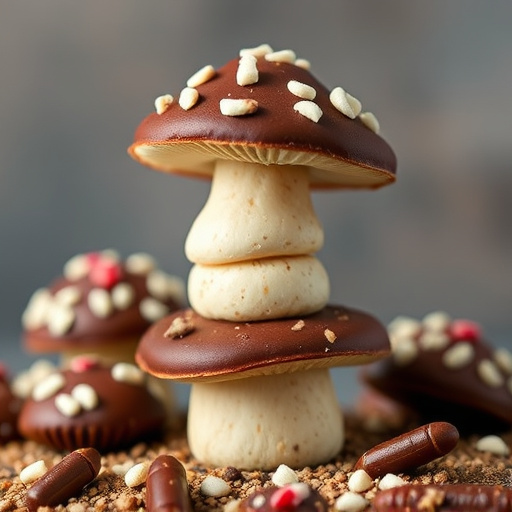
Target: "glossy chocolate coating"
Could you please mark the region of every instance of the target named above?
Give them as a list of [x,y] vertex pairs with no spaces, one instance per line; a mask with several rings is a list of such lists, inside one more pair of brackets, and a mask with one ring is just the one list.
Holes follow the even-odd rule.
[[189,492],[185,469],[178,459],[169,455],[159,455],[153,462],[150,467],[147,478],[146,483],[147,490],[146,495],[146,508],[148,512],[192,512],[192,506]]
[[[329,90],[314,77],[309,71],[290,63],[269,62],[262,58],[258,58],[259,79],[257,83],[240,87],[235,80],[239,59],[232,60],[218,70],[215,77],[196,88],[200,95],[198,103],[188,111],[183,110],[175,100],[163,114],[152,113],[143,120],[136,131],[133,145],[128,149],[131,156],[143,164],[165,171],[196,174],[211,175],[214,161],[219,156],[194,146],[198,142],[222,146],[228,143],[239,148],[237,159],[245,160],[243,147],[280,149],[306,153],[311,157],[318,155],[328,158],[331,169],[320,178],[313,173],[311,177],[313,186],[328,187],[360,186],[365,187],[377,187],[393,182],[396,169],[396,157],[387,143],[363,124],[359,118],[351,119],[338,111],[329,101]],[[317,92],[314,102],[323,110],[323,115],[317,123],[297,113],[292,106],[302,99],[289,92],[286,86],[291,79],[312,86]],[[180,144],[181,154],[187,152],[186,157],[177,163],[175,158],[170,158],[164,163],[155,164],[143,157],[137,151],[140,145],[167,145]],[[233,117],[222,115],[219,108],[219,101],[224,98],[257,100],[259,107],[255,114]],[[367,174],[369,181],[359,185],[331,176],[336,173],[349,175]],[[272,164],[282,163],[277,156],[263,163]],[[309,167],[316,168],[316,163],[312,162]]]
[[452,425],[445,422],[437,422],[422,426],[398,436],[376,446],[363,454],[355,465],[355,469],[364,469],[373,480],[388,473],[398,474],[420,466],[447,454],[455,447],[459,439],[458,430]]
[[[176,312],[155,323],[143,336],[136,355],[137,363],[145,370],[159,377],[185,381],[219,381],[257,375],[271,374],[327,367],[360,364],[384,357],[389,354],[389,342],[386,330],[375,318],[363,312],[339,306],[328,306],[317,313],[299,318],[289,318],[243,323],[207,319],[190,310]],[[193,330],[181,337],[174,338],[166,337],[165,333],[174,319],[189,316]],[[327,339],[325,333],[327,328],[337,336],[333,343]],[[292,329],[301,320],[305,323],[301,329]]]
[[506,384],[509,376],[500,370],[504,383],[494,387],[485,383],[478,373],[477,365],[483,360],[494,361],[494,350],[483,340],[478,340],[473,343],[474,354],[473,361],[466,365],[456,369],[447,367],[443,362],[444,350],[425,350],[419,347],[418,355],[407,364],[398,364],[392,357],[378,362],[362,370],[361,375],[364,381],[381,392],[412,407],[429,421],[446,420],[455,424],[459,430],[486,430],[490,425],[489,420],[495,419],[510,425],[512,421],[512,394]]
[[[30,330],[26,330],[23,334],[25,347],[32,352],[60,352],[67,349],[80,350],[86,351],[105,344],[113,345],[122,344],[129,340],[136,340],[151,323],[141,315],[139,308],[140,303],[143,299],[151,297],[146,285],[146,276],[130,273],[125,268],[121,267],[121,272],[120,282],[129,284],[135,292],[135,299],[132,305],[125,309],[115,309],[107,318],[101,318],[93,314],[87,303],[88,292],[97,287],[87,276],[71,281],[63,277],[58,278],[48,289],[54,295],[60,290],[69,286],[77,287],[81,293],[81,300],[73,307],[76,317],[70,330],[62,335],[58,336],[51,334],[46,326]],[[173,298],[169,298],[163,302],[172,312],[181,306]]]
[[[118,447],[127,446],[142,438],[152,438],[160,433],[165,420],[165,406],[151,394],[145,385],[137,385],[113,380],[110,367],[97,366],[83,372],[77,372],[66,370],[62,372],[65,378],[65,386],[52,396],[44,400],[37,401],[32,398],[27,399],[22,408],[19,419],[19,431],[27,438],[53,447],[60,450],[72,450],[78,448],[91,446],[99,450],[111,450]],[[76,416],[68,417],[61,413],[55,405],[55,397],[61,393],[70,394],[74,387],[84,383],[89,384],[97,393],[99,400],[98,406],[91,410],[81,410]]]
[[274,507],[271,502],[272,496],[283,488],[271,487],[256,490],[251,496],[241,501],[239,508],[239,512],[276,512],[280,511],[285,512],[327,512],[328,508],[326,500],[321,496],[319,492],[311,488],[308,496],[298,504],[294,506],[287,506],[282,508]]
[[65,457],[32,485],[28,490],[26,495],[25,504],[30,512],[34,512],[40,507],[51,507],[59,505],[65,505],[69,499],[80,494],[81,490],[97,476],[101,467],[101,458],[99,453],[95,449],[89,447],[77,450],[69,454]]
[[22,404],[22,400],[14,396],[10,388],[9,382],[0,374],[0,445],[19,437],[17,426],[17,418]]

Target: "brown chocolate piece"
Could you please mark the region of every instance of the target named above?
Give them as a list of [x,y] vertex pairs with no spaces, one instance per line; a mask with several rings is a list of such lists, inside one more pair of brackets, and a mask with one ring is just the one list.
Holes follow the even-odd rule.
[[[141,368],[159,377],[185,381],[220,381],[229,379],[333,366],[362,364],[386,356],[389,350],[389,342],[385,328],[373,317],[363,312],[341,306],[328,306],[317,313],[299,318],[288,318],[265,321],[240,323],[208,319],[200,316],[191,310],[178,311],[155,323],[144,335],[138,348],[136,359]],[[174,320],[183,316],[193,328],[187,329],[182,336],[166,334]],[[335,340],[325,334],[327,329],[337,335]]]
[[[194,175],[211,175],[215,160],[221,152],[233,154],[234,160],[255,162],[254,155],[258,153],[263,164],[280,164],[298,161],[297,154],[306,154],[313,187],[379,187],[393,182],[396,169],[396,157],[387,143],[363,123],[359,117],[351,119],[336,109],[329,99],[330,91],[307,70],[288,62],[270,62],[261,56],[256,63],[259,73],[257,82],[244,86],[237,85],[236,76],[240,59],[234,59],[216,71],[213,78],[195,87],[199,94],[199,101],[189,110],[185,110],[174,100],[163,113],[152,113],[143,120],[137,129],[129,152],[132,157],[141,163],[159,170]],[[314,101],[323,113],[317,123],[299,114],[293,107],[302,99],[288,90],[290,80],[307,85],[316,90]],[[233,116],[223,115],[219,107],[221,101],[226,98],[256,100],[257,110],[249,115]]]
[[416,511],[445,512],[508,512],[512,510],[512,489],[498,485],[494,486],[473,484],[422,485],[417,484],[401,486],[378,492],[373,501],[373,512],[412,512]]
[[22,400],[13,394],[10,388],[9,382],[0,363],[0,445],[1,445],[19,437],[17,426],[17,420],[22,403]]
[[[82,257],[85,269],[75,276],[73,272],[69,271],[57,279],[46,289],[44,299],[40,293],[38,303],[31,301],[24,315],[24,342],[27,349],[32,352],[62,352],[66,350],[72,350],[78,353],[92,350],[103,345],[119,346],[129,341],[135,344],[138,338],[155,319],[144,316],[143,301],[150,299],[158,302],[164,315],[183,306],[178,297],[163,288],[158,297],[154,296],[148,286],[148,277],[151,272],[157,271],[165,275],[156,268],[137,272],[129,268],[127,262],[111,256],[109,251],[74,256],[74,261]],[[91,294],[99,290],[106,293],[102,294],[106,299],[103,312],[100,303],[95,311],[91,306],[95,301],[91,299]],[[36,312],[45,306],[48,312],[44,318]],[[52,315],[59,314],[63,320],[56,318],[53,323],[56,327],[52,330]],[[60,307],[51,307],[57,302]],[[41,304],[46,299],[47,305]]]
[[[19,417],[19,430],[27,438],[51,446],[59,450],[71,450],[89,445],[99,450],[110,450],[129,445],[143,437],[150,438],[160,434],[166,418],[164,405],[148,390],[145,377],[134,365],[126,365],[143,377],[139,383],[114,379],[113,373],[116,366],[110,367],[97,364],[82,367],[79,372],[70,369],[52,375],[42,382],[34,389],[33,396],[25,401]],[[62,385],[56,385],[44,394],[43,398],[37,397],[38,389],[48,389],[52,379],[60,378]],[[84,392],[79,386],[84,384],[88,386]],[[90,401],[91,393],[96,403]]]
[[363,469],[373,479],[383,476],[388,473],[401,473],[420,466],[447,454],[455,447],[459,439],[459,433],[453,425],[443,422],[435,422],[417,428],[380,444],[364,453],[356,463],[355,469]]
[[192,512],[192,505],[186,475],[185,469],[179,460],[170,455],[159,455],[152,463],[149,470],[146,482],[147,491],[146,494],[146,508],[148,512]]
[[[439,340],[441,335],[446,337],[445,343],[433,344],[426,341],[430,335],[425,325],[411,337],[398,336],[394,341],[391,333],[393,350],[391,357],[364,368],[361,375],[365,382],[385,394],[414,408],[428,421],[445,420],[455,424],[459,430],[489,428],[492,419],[512,425],[512,374],[499,359],[497,351],[483,339],[480,333],[476,331],[461,337],[457,332],[462,322],[454,322],[444,332],[434,334]],[[492,429],[498,426],[495,420]]]
[[327,512],[328,508],[327,503],[320,493],[304,483],[290,484],[283,487],[270,487],[256,490],[251,496],[241,502],[239,508],[239,512],[276,512],[280,511],[287,512]]
[[79,495],[84,487],[94,480],[98,474],[101,467],[101,458],[99,453],[93,448],[88,447],[74,451],[65,457],[32,485],[27,492],[25,502],[29,512],[35,512],[40,507],[51,507],[59,505],[65,505],[69,499]]

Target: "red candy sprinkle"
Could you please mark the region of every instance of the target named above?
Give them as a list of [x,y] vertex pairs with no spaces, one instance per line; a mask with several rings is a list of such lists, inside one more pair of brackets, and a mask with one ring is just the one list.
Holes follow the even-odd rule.
[[283,510],[296,508],[299,505],[309,496],[309,489],[306,484],[297,483],[299,484],[289,484],[277,490],[271,497],[270,503],[272,508],[278,510]]
[[102,288],[110,289],[111,288],[120,281],[122,272],[119,263],[109,258],[100,258],[92,263],[89,275],[89,278],[93,284]]
[[454,342],[455,341],[470,341],[475,342],[479,340],[481,336],[481,330],[479,325],[475,322],[468,320],[454,320],[451,325],[450,330],[450,334]]
[[82,373],[94,368],[99,364],[96,358],[92,356],[82,355],[83,356],[78,356],[72,359],[70,363],[70,369],[74,372],[78,373]]

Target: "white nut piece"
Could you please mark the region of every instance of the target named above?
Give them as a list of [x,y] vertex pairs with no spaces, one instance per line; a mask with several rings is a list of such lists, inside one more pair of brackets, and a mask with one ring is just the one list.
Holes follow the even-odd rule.
[[442,357],[442,361],[445,366],[452,369],[456,369],[461,368],[469,364],[473,361],[475,354],[474,348],[472,344],[468,342],[459,342],[446,350]]
[[213,78],[216,74],[215,69],[210,65],[206,65],[195,73],[188,79],[186,83],[187,87],[193,88],[207,82]]
[[413,339],[409,338],[395,338],[394,336],[390,336],[390,341],[392,349],[392,355],[395,363],[400,366],[405,366],[412,362],[417,357],[419,353],[419,349],[416,343]]
[[359,115],[359,117],[365,126],[366,126],[372,131],[377,134],[380,132],[380,126],[378,121],[376,117],[373,113],[369,112],[364,112]]
[[170,105],[173,103],[174,99],[172,95],[168,94],[164,94],[157,97],[154,102],[155,109],[157,114],[160,115],[166,112]]
[[449,335],[443,332],[435,331],[430,331],[426,330],[420,337],[418,341],[420,346],[425,350],[429,351],[430,350],[434,351],[438,350],[442,350],[446,348],[450,343],[450,339]]
[[285,464],[280,464],[277,468],[272,477],[272,481],[276,486],[281,487],[293,483],[297,483],[299,480],[297,475],[295,471]]
[[139,463],[130,468],[125,474],[124,479],[127,486],[132,488],[141,485],[145,482],[147,478],[150,465],[149,461],[144,461],[146,462]]
[[199,98],[199,94],[197,89],[191,87],[187,87],[181,90],[178,102],[180,106],[183,110],[188,110],[195,106]]
[[311,101],[307,100],[296,102],[293,107],[295,111],[296,111],[305,117],[316,123],[319,121],[323,113],[320,107],[315,103]]
[[50,307],[52,303],[52,294],[47,288],[40,288],[33,293],[22,316],[22,324],[24,328],[29,330],[41,328],[46,324],[47,316]]
[[64,265],[63,274],[66,279],[72,281],[78,280],[86,276],[90,269],[90,265],[87,256],[82,254],[79,254],[69,259]]
[[363,492],[371,488],[373,484],[373,480],[364,469],[358,469],[351,475],[348,481],[348,486],[349,490],[354,492],[359,493]]
[[442,332],[446,332],[450,325],[452,320],[450,316],[446,312],[440,311],[435,311],[428,314],[422,319],[422,324],[425,329],[429,331]]
[[39,460],[26,467],[21,471],[19,475],[20,479],[25,486],[34,482],[45,474],[48,470],[48,469],[44,460]]
[[231,486],[221,478],[209,475],[201,482],[200,491],[203,495],[213,497],[221,497],[229,495],[231,492]]
[[504,378],[500,372],[499,369],[495,363],[488,359],[484,359],[478,364],[477,368],[477,372],[479,376],[486,385],[493,388],[498,387],[504,384]]
[[331,92],[329,97],[331,102],[333,106],[343,114],[351,119],[355,119],[359,115],[361,111],[361,102],[354,97],[348,93],[341,87],[335,87]]
[[93,315],[99,318],[107,318],[113,311],[113,305],[111,297],[109,292],[102,288],[93,288],[89,293],[87,299],[88,305]]
[[494,435],[488,435],[483,437],[478,440],[475,446],[477,450],[482,451],[487,451],[493,454],[503,456],[507,456],[510,454],[510,450],[508,446],[500,436]]
[[293,64],[296,60],[296,55],[294,51],[289,49],[277,51],[265,54],[264,59],[270,62],[278,62],[291,63]]
[[149,292],[152,296],[162,300],[166,300],[171,296],[170,289],[170,284],[171,278],[168,274],[161,270],[156,269],[147,274],[146,282],[146,286]]
[[164,304],[156,299],[150,297],[146,297],[140,302],[139,307],[139,311],[142,317],[148,322],[152,323],[162,318],[169,313],[169,308]]
[[246,54],[241,57],[237,70],[236,77],[236,81],[238,85],[243,86],[250,85],[258,82],[259,76],[257,65],[257,59],[254,55]]
[[111,299],[114,307],[118,310],[125,310],[133,304],[135,300],[135,291],[132,285],[128,283],[119,283],[112,289],[111,294]]
[[131,384],[136,385],[143,385],[145,380],[145,374],[138,367],[133,364],[127,363],[117,363],[112,367],[111,372],[112,378],[117,381]]
[[296,96],[308,100],[313,100],[316,96],[316,90],[312,87],[308,85],[295,80],[291,80],[287,83],[287,87],[290,92]]
[[139,275],[146,275],[151,271],[156,268],[156,263],[154,258],[149,254],[142,252],[137,252],[139,253],[134,253],[127,257],[125,263],[126,270],[131,273]]
[[362,496],[354,492],[349,491],[344,493],[336,499],[334,506],[335,510],[342,512],[358,512],[362,511],[367,508],[369,502]]
[[240,99],[223,98],[220,101],[219,105],[221,113],[226,116],[241,116],[248,115],[252,114],[256,112],[258,108],[258,103],[256,100],[248,98]]
[[72,285],[59,289],[54,295],[54,300],[61,304],[65,306],[73,306],[77,304],[82,299],[82,294],[80,290],[77,286]]
[[81,410],[81,406],[79,402],[75,398],[69,394],[65,393],[61,393],[56,396],[55,401],[55,406],[60,413],[67,417],[73,417],[79,414]]
[[502,371],[512,376],[512,352],[505,348],[500,348],[494,351],[493,357],[496,363]]
[[413,338],[419,334],[422,330],[421,322],[415,319],[409,317],[403,316],[398,316],[388,324],[388,331],[394,336],[398,338],[404,337],[409,338]]
[[400,477],[392,473],[388,473],[381,479],[378,485],[379,490],[384,490],[405,485],[407,482]]
[[54,336],[61,336],[69,332],[75,320],[75,312],[71,307],[53,302],[48,311],[47,326],[50,333]]
[[241,49],[238,56],[242,57],[246,55],[251,55],[257,57],[261,57],[265,56],[265,55],[273,52],[273,51],[272,47],[268,44],[262,44],[258,46],[253,48],[249,48]]
[[310,70],[311,69],[311,65],[310,61],[303,58],[297,58],[294,63],[296,66],[306,70]]
[[38,401],[42,401],[47,399],[56,394],[59,390],[63,388],[65,384],[65,379],[63,375],[59,373],[55,373],[48,376],[41,381],[33,388],[32,395],[33,400]]
[[71,396],[77,401],[84,410],[89,411],[94,410],[98,406],[99,400],[98,396],[96,392],[93,387],[86,383],[82,383],[77,385],[73,388],[71,392]]

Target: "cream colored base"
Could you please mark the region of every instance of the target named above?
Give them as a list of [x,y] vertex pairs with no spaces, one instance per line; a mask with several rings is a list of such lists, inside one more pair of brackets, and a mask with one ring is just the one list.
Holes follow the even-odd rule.
[[248,470],[255,469],[271,470],[282,464],[297,468],[325,463],[336,455],[342,447],[344,439],[344,429],[341,411],[328,369],[279,375],[258,377],[209,384],[193,383],[189,404],[188,427],[188,438],[191,450],[195,457],[205,464],[219,467],[230,466]]

